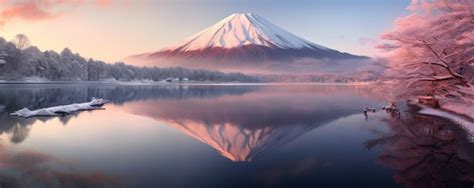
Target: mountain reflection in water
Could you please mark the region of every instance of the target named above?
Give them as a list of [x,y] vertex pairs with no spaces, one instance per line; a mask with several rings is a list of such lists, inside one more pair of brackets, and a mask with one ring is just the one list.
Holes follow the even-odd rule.
[[[257,92],[253,92],[238,96],[231,95],[213,98],[197,99],[192,98],[177,100],[156,99],[152,101],[130,103],[128,108],[129,112],[162,121],[166,124],[179,130],[185,134],[198,140],[210,146],[216,150],[223,156],[233,161],[251,161],[271,149],[290,142],[313,129],[342,117],[357,113],[366,102],[359,100],[355,100],[349,96],[357,94],[345,92],[343,87],[332,86],[319,88],[289,87],[268,87]],[[336,91],[343,93],[339,95]]]

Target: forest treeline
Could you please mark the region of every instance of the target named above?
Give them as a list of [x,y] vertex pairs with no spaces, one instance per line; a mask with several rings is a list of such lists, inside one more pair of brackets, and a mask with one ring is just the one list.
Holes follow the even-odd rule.
[[203,70],[194,70],[177,67],[165,68],[139,67],[125,64],[121,62],[110,64],[97,60],[84,58],[79,53],[73,53],[70,49],[66,48],[59,53],[52,51],[40,51],[37,47],[29,45],[29,41],[26,36],[19,34],[14,41],[8,41],[0,36],[0,80],[23,80],[26,78],[39,78],[52,81],[97,81],[109,79],[114,79],[123,81],[140,80],[152,80],[157,81],[165,79],[169,77],[180,78],[188,78],[195,81],[240,82],[258,82],[259,78],[239,73],[225,73],[217,71]]

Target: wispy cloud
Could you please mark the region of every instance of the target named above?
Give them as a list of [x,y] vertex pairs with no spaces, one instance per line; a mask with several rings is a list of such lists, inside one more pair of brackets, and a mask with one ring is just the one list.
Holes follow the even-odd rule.
[[82,5],[89,4],[101,6],[107,6],[112,4],[113,0],[0,0],[0,28],[2,28],[7,24],[18,20],[23,21],[40,21],[54,19],[61,16],[75,8]]

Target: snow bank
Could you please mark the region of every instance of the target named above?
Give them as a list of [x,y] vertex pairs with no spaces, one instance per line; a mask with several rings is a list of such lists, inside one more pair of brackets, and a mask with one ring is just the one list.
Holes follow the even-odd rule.
[[99,99],[93,98],[90,102],[73,104],[61,106],[52,107],[35,110],[32,111],[27,108],[24,108],[15,112],[9,115],[23,117],[29,118],[27,117],[42,116],[53,116],[66,115],[76,111],[93,110],[98,109],[105,104],[109,102],[108,101],[103,99]]
[[416,104],[418,106],[421,108],[422,108],[418,113],[427,115],[431,115],[445,118],[450,120],[460,125],[467,130],[470,134],[470,135],[474,135],[474,122],[465,117],[441,110],[437,109],[434,109],[427,106],[426,105]]

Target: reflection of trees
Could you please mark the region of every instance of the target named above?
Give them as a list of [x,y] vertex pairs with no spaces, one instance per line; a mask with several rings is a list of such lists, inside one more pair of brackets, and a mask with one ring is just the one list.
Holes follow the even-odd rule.
[[381,148],[378,158],[379,163],[390,166],[396,170],[395,180],[407,187],[471,187],[474,180],[474,144],[469,141],[469,136],[463,129],[448,122],[421,116],[411,116],[400,121],[396,120],[388,120],[391,131],[377,139],[371,140],[366,143],[366,147],[370,149],[378,144]]
[[0,87],[0,104],[5,105],[5,111],[11,112],[24,107],[31,109],[35,109],[88,101],[93,97],[106,99],[116,104],[120,104],[132,101],[154,99],[170,99],[205,98],[209,98],[227,95],[240,95],[257,90],[258,86],[247,86],[243,87],[233,86],[185,86],[167,85],[163,86],[151,85],[138,86],[102,85],[79,85],[69,86],[55,85],[49,86],[39,85],[37,86],[30,86]]
[[21,126],[17,124],[11,128],[9,133],[8,133],[10,137],[10,141],[13,143],[19,143],[25,140],[29,133],[30,128],[27,126]]
[[257,90],[257,86],[244,87],[222,86],[217,87],[213,86],[178,86],[174,85],[156,86],[151,85],[145,86],[94,85],[76,85],[72,86],[58,85],[29,85],[25,86],[12,85],[0,86],[0,134],[4,133],[8,133],[13,143],[19,143],[26,139],[29,130],[28,125],[34,124],[37,121],[46,121],[52,118],[60,118],[60,121],[65,125],[74,115],[62,117],[39,117],[26,119],[8,116],[9,113],[20,109],[26,107],[30,109],[36,109],[54,106],[85,102],[94,97],[103,98],[111,101],[116,104],[120,104],[131,101],[155,99],[180,100],[191,98],[209,98],[227,95],[240,95]]
[[37,121],[37,119],[26,119],[22,118],[10,117],[5,111],[4,113],[0,112],[0,135],[5,134],[9,136],[11,142],[14,143],[20,143],[25,140],[28,135],[29,131],[29,125],[30,125]]
[[0,135],[5,133],[6,134],[10,137],[10,141],[13,143],[20,143],[25,140],[29,133],[30,127],[33,124],[38,121],[40,121],[44,122],[49,120],[53,118],[59,118],[59,121],[64,125],[66,125],[69,120],[74,117],[78,115],[76,114],[75,114],[63,117],[43,117],[27,118],[13,117],[8,115],[8,113],[0,113]]
[[116,187],[120,186],[120,179],[117,177],[112,177],[100,172],[96,172],[88,174],[82,173],[70,167],[70,165],[63,161],[52,156],[46,154],[33,151],[19,151],[21,152],[11,151],[0,143],[0,187],[86,187]]

